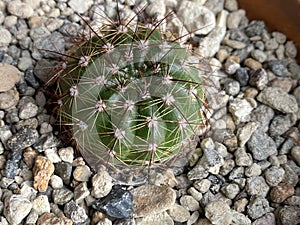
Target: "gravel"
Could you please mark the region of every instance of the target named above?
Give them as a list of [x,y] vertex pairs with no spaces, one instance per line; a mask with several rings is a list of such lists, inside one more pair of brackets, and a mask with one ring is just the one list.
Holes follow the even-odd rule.
[[[191,152],[187,158],[179,157],[177,169],[166,171],[162,168],[150,174],[149,183],[118,181],[104,165],[94,172],[70,143],[62,143],[52,114],[54,109],[48,106],[50,96],[45,85],[60,66],[60,54],[65,54],[77,36],[89,30],[81,16],[95,27],[103,22],[105,14],[112,16],[116,13],[114,1],[78,0],[42,1],[38,0],[26,1],[0,1],[0,171],[0,200],[0,224],[71,224],[126,225],[132,224],[192,225],[227,224],[260,225],[267,224],[294,225],[300,223],[299,177],[300,173],[300,118],[299,114],[300,98],[300,67],[296,62],[297,49],[294,42],[278,31],[269,33],[263,21],[249,21],[244,10],[239,8],[235,0],[222,0],[182,1],[180,5],[176,0],[151,1],[145,13],[162,20],[170,9],[174,11],[173,17],[162,23],[162,29],[167,28],[176,34],[185,35],[179,40],[183,43],[190,38],[196,47],[195,52],[204,58],[212,83],[206,86],[208,102],[212,114],[209,131],[200,141],[197,149]],[[135,15],[142,1],[118,1],[123,16]]]

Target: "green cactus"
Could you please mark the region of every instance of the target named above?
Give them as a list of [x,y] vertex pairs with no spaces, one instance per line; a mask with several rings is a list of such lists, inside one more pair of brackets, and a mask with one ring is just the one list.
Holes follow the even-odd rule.
[[182,151],[184,142],[194,137],[203,126],[205,119],[203,112],[205,100],[199,71],[186,61],[190,53],[176,41],[167,40],[164,33],[156,26],[138,23],[134,26],[120,22],[104,24],[99,30],[93,32],[92,37],[75,46],[69,53],[68,59],[59,75],[57,93],[60,97],[58,112],[63,123],[72,126],[71,132],[84,158],[95,168],[106,162],[114,166],[146,166],[156,163],[162,163],[175,156]]

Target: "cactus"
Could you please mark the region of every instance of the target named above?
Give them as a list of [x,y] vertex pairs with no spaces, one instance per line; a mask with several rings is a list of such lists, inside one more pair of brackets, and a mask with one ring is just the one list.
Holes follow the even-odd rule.
[[205,120],[203,111],[205,103],[205,98],[198,69],[188,63],[189,52],[176,41],[169,40],[159,28],[159,23],[150,25],[138,22],[133,24],[117,18],[116,22],[104,24],[99,30],[92,30],[92,36],[70,50],[59,76],[57,89],[59,107],[60,122],[71,127],[71,133],[83,156],[92,167],[97,168],[102,164],[107,163],[116,167],[123,166],[146,166],[167,161],[181,152],[186,141],[194,138],[203,127]]

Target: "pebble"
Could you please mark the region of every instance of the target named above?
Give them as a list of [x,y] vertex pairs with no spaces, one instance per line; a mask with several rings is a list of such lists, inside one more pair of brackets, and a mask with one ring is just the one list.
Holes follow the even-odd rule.
[[10,1],[7,6],[7,9],[9,13],[23,19],[31,17],[34,13],[34,11],[32,7],[29,4],[21,2],[17,0],[12,0],[14,1]]
[[249,23],[249,25],[245,28],[245,32],[249,37],[260,36],[262,34],[265,27],[265,25],[263,21],[258,21],[254,20]]
[[224,8],[228,10],[229,11],[234,11],[238,9],[238,4],[236,0],[225,0],[224,4]]
[[224,69],[226,73],[230,74],[230,75],[235,73],[238,68],[240,68],[239,60],[236,60],[231,57],[228,57],[224,65]]
[[[288,93],[292,89],[293,85],[293,81],[289,78],[277,78],[273,79],[270,83],[270,86],[273,87],[278,87],[282,89],[283,90]],[[294,92],[294,95],[297,99],[297,97]]]
[[242,147],[241,147],[237,149],[234,153],[236,165],[241,166],[248,166],[252,165],[253,162],[251,154],[246,152],[246,149]]
[[265,62],[267,60],[267,56],[262,50],[256,49],[252,51],[251,50],[251,55],[253,58],[254,59],[261,63]]
[[154,224],[161,225],[174,225],[174,223],[171,217],[165,212],[162,212],[160,213],[149,215],[145,217],[136,219],[136,225],[150,225]]
[[272,186],[276,186],[283,180],[285,172],[283,168],[281,167],[273,166],[269,168],[264,172],[264,174],[265,178],[268,185]]
[[[20,81],[21,77],[21,72],[15,67],[11,65],[4,63],[0,63],[0,92],[5,92],[11,89]],[[6,32],[1,31],[1,27],[0,29],[1,34],[2,38],[3,36],[5,33]],[[0,40],[0,46],[1,44],[1,38]]]
[[295,43],[292,41],[287,41],[284,47],[285,47],[285,54],[287,57],[294,58],[297,56],[297,49]]
[[41,156],[37,156],[35,162],[33,169],[34,182],[33,184],[34,188],[41,192],[46,192],[47,190],[49,181],[54,171],[54,166],[52,162],[48,159],[45,157]]
[[278,47],[279,46],[276,40],[274,39],[276,38],[272,38],[265,41],[265,49],[268,50],[276,50]]
[[2,109],[6,110],[14,107],[18,104],[19,100],[19,93],[15,90],[8,90],[8,91],[0,93],[0,109]]
[[241,20],[245,17],[246,13],[245,10],[241,9],[237,10],[236,10],[232,12],[228,15],[227,24],[227,28],[230,29],[237,29],[239,27]]
[[56,175],[52,175],[49,182],[52,188],[54,189],[58,189],[63,187],[63,182],[62,178]]
[[21,223],[30,212],[32,208],[32,203],[25,197],[21,195],[19,195],[13,194],[13,195],[6,197],[4,201],[3,210],[3,214],[10,224],[12,224],[16,225]]
[[234,210],[232,210],[232,223],[230,224],[243,225],[250,225],[252,224],[250,219],[242,213],[238,212]]
[[270,126],[269,127],[269,132],[270,136],[275,137],[273,136],[278,136],[282,135],[287,131],[289,130],[292,125],[291,123],[290,116],[277,115],[279,116],[275,116],[271,122]]
[[199,210],[200,206],[199,207],[199,202],[194,198],[193,197],[188,195],[185,195],[181,197],[179,201],[181,205],[182,206],[189,211],[193,212],[197,210]]
[[221,225],[226,225],[231,224],[233,218],[232,213],[229,206],[224,202],[222,201],[212,201],[207,204],[205,208],[205,216],[210,220],[212,224]]
[[52,195],[53,201],[54,203],[59,205],[63,205],[67,203],[72,199],[74,195],[73,192],[64,187],[59,189],[55,189],[52,191]]
[[58,162],[60,163],[55,163],[55,174],[62,178],[64,184],[69,185],[71,180],[72,170],[72,165],[71,163],[63,162]]
[[256,87],[258,90],[262,90],[267,86],[268,82],[268,76],[265,70],[261,68],[262,69],[253,70],[255,71],[250,72],[249,80],[249,84]]
[[77,224],[80,223],[84,223],[88,218],[88,217],[83,207],[80,206],[72,200],[71,201],[67,203],[64,207],[64,211],[65,215],[73,221],[73,223]]
[[[248,122],[243,126],[237,129],[237,136],[239,141],[239,145],[240,147],[244,147],[252,135],[254,131],[258,129],[260,124],[257,122]],[[245,161],[250,162],[245,158],[249,158],[243,154],[245,153],[243,151],[241,157],[243,158],[242,161],[247,160]],[[237,154],[236,157],[238,157]],[[246,166],[248,165],[243,165]]]
[[168,212],[168,213],[173,220],[177,222],[181,222],[182,223],[188,221],[190,217],[190,214],[188,210],[182,206],[178,204],[174,204],[174,206],[169,209]]
[[27,103],[21,105],[19,109],[19,118],[22,119],[28,119],[36,116],[38,112],[38,106],[31,102],[27,102]]
[[[150,207],[147,205],[143,205],[142,199],[136,196],[135,197],[135,202],[133,202],[134,195],[130,192],[126,190],[121,189],[121,187],[116,186],[105,198],[97,200],[93,202],[92,207],[97,210],[106,214],[111,217],[116,218],[122,219],[124,218],[128,218],[132,216],[137,217],[143,217],[150,214],[145,213],[146,210],[142,207]],[[137,215],[136,213],[140,213],[143,215],[141,216]],[[133,216],[133,212],[135,213]]]
[[50,204],[47,196],[45,195],[39,195],[39,196],[35,198],[32,202],[32,209],[35,210],[38,215],[39,216],[47,212],[50,213]]
[[300,220],[300,208],[295,206],[284,206],[278,213],[278,220],[279,220],[281,224],[288,225],[292,225],[299,224]]
[[235,74],[235,79],[239,82],[241,86],[246,86],[248,83],[249,77],[249,73],[250,69],[249,68],[245,68],[244,67],[237,69],[237,70]]
[[282,60],[272,60],[268,62],[268,65],[267,63],[269,69],[276,75],[281,77],[285,77],[289,75],[289,72],[286,66]]
[[247,212],[249,216],[253,219],[257,219],[261,217],[267,213],[269,213],[272,209],[269,205],[269,204],[268,200],[262,197],[258,196],[252,196],[250,199],[250,201],[247,207]]
[[285,183],[281,183],[271,189],[270,194],[270,198],[273,202],[277,203],[281,203],[294,194],[294,187],[291,185]]
[[195,34],[200,35],[204,35],[209,33],[216,25],[216,21],[214,13],[207,8],[196,2],[183,1],[180,5],[180,6],[177,12],[178,17],[179,17],[187,29],[191,32],[195,32]]
[[82,14],[86,12],[91,6],[93,3],[93,1],[91,0],[70,0],[68,3],[68,4],[71,8],[72,9],[76,12],[80,14]]
[[266,197],[269,190],[269,187],[266,182],[264,178],[260,176],[257,176],[253,177],[247,178],[246,190],[249,195],[256,196]]
[[62,161],[70,163],[73,163],[74,157],[74,151],[72,147],[65,147],[67,148],[63,148],[59,149],[58,153]]
[[228,108],[233,117],[236,122],[246,122],[250,120],[250,115],[253,109],[252,105],[250,103],[247,99],[242,99],[236,98],[231,102],[230,101],[229,106]]
[[247,60],[246,58],[244,62],[245,66],[246,66],[251,69],[253,70],[257,70],[262,68],[262,64],[258,61],[254,59],[250,58],[247,58]]
[[272,35],[279,44],[283,44],[285,43],[287,39],[286,35],[280,32],[274,31],[276,32],[272,32]]
[[290,95],[282,90],[281,88],[273,87],[267,87],[257,96],[257,100],[269,106],[274,109],[275,109],[284,113],[293,113],[298,111],[298,106],[296,98],[292,95]]
[[193,169],[189,171],[187,175],[189,180],[195,180],[202,179],[207,177],[209,173],[206,170],[202,165],[196,165]]
[[300,146],[296,146],[292,148],[291,151],[291,155],[296,163],[297,163],[298,166],[300,166]]
[[90,177],[92,174],[92,172],[91,172],[89,167],[86,165],[80,165],[76,167],[73,172],[73,176],[75,180],[80,181],[88,181]]
[[74,192],[74,198],[75,202],[79,204],[80,203],[87,197],[90,195],[90,192],[87,186],[87,183],[85,182],[83,182],[81,183],[75,187]]
[[252,224],[253,225],[276,225],[276,221],[275,216],[273,213],[266,213],[265,215],[260,218],[256,219]]
[[2,27],[0,27],[1,36],[0,37],[0,47],[5,47],[9,45],[10,44],[12,40],[12,36],[10,32],[6,29]]
[[20,151],[25,149],[26,148],[31,146],[37,142],[39,137],[38,131],[27,126],[24,126],[15,134],[9,138],[8,137],[7,143],[8,147],[13,151]]
[[57,216],[53,213],[45,213],[39,217],[37,223],[37,225],[71,225],[73,224],[72,220],[64,216]]
[[175,204],[176,192],[172,189],[168,187],[164,186],[143,185],[143,186],[138,187],[131,190],[134,200],[134,203],[136,207],[134,214],[135,217],[142,217],[144,216],[162,212],[168,209],[169,209]]
[[[104,168],[105,167],[101,167],[97,173],[92,178],[92,188],[91,195],[96,198],[101,198],[107,195],[112,189],[113,185],[112,181],[112,177],[109,174]],[[89,179],[85,180],[88,181],[88,180]]]
[[222,187],[221,190],[226,197],[230,199],[233,199],[239,194],[240,190],[239,186],[236,184],[229,184],[227,185]]

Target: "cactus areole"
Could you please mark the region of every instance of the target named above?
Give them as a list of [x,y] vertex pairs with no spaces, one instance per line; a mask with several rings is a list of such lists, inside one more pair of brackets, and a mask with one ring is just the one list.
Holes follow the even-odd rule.
[[100,165],[107,163],[114,166],[145,166],[157,163],[163,163],[183,150],[184,143],[194,137],[203,126],[204,121],[203,110],[204,95],[199,71],[187,62],[188,51],[177,42],[166,40],[163,33],[157,28],[138,23],[134,26],[128,25],[104,25],[88,39],[72,49],[63,69],[59,75],[57,91],[60,97],[60,103],[59,114],[62,122],[72,127],[71,132],[83,156],[92,167],[96,168]]

